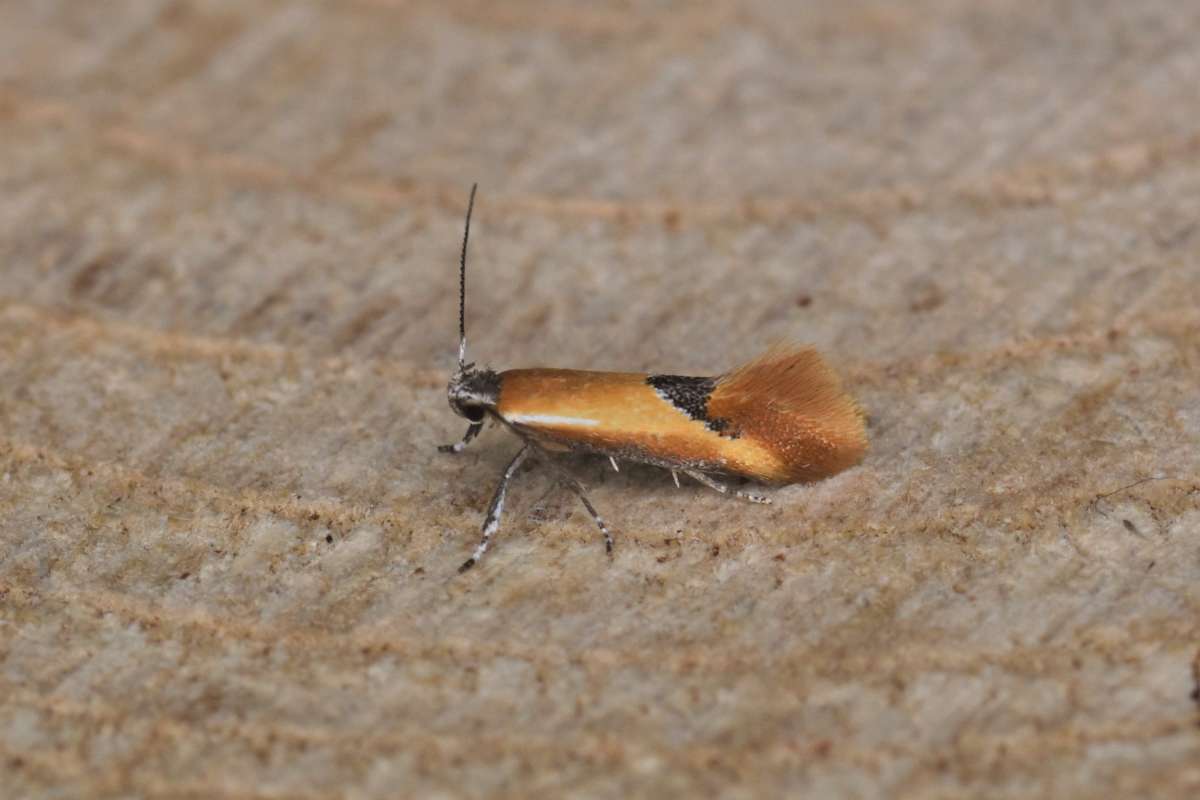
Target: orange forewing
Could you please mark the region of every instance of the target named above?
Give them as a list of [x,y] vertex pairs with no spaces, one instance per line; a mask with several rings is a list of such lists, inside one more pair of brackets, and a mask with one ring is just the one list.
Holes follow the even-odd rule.
[[[708,401],[706,419],[694,419],[657,392],[642,373],[619,373],[550,369],[525,369],[503,372],[497,412],[512,427],[547,444],[582,449],[672,468],[722,472],[774,483],[788,483],[826,477],[860,461],[867,444],[861,413],[817,353],[810,349],[778,348],[718,379]],[[726,421],[720,433],[706,423],[715,420]]]

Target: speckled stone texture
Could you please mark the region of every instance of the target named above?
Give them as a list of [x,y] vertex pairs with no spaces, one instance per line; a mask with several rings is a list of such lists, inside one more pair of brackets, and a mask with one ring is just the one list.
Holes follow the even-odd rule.
[[[1173,0],[647,4],[407,1],[13,2],[0,3],[0,789],[6,797],[382,798],[387,797],[1195,797],[1200,790],[1200,713],[1193,698],[1200,640],[1200,6]],[[583,507],[542,468],[519,473],[495,548],[474,572],[458,577],[514,439],[492,428],[457,458],[434,451],[464,432],[443,394],[456,349],[456,262],[467,189],[479,180],[468,313],[473,357],[498,368],[543,365],[712,375],[785,338],[819,345],[870,412],[872,449],[864,464],[823,483],[779,489],[769,508],[739,503],[650,468],[568,460],[618,537],[611,563]]]

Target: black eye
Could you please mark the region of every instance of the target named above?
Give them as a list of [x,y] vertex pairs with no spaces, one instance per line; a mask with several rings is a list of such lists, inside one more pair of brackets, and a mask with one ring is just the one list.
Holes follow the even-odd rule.
[[473,423],[477,423],[482,421],[485,413],[482,406],[474,405],[462,407],[463,416]]

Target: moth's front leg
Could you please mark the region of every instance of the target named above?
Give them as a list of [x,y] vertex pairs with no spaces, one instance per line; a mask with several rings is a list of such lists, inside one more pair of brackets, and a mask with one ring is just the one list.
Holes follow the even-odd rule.
[[438,446],[438,451],[444,453],[459,453],[479,434],[483,427],[483,421],[475,423],[471,423],[463,437],[460,441],[453,444]]

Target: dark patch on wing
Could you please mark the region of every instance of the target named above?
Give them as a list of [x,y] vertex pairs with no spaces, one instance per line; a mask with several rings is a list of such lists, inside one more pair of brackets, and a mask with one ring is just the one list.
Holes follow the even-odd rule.
[[649,375],[646,382],[658,393],[691,418],[703,421],[707,421],[707,405],[708,399],[715,387],[715,380],[711,378],[665,375]]
[[716,378],[666,375],[649,375],[646,382],[661,396],[693,420],[702,422],[711,430],[722,436],[735,439],[740,435],[736,429],[732,429],[730,421],[724,418],[710,418],[707,409],[708,401],[716,385]]

